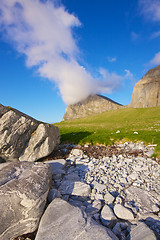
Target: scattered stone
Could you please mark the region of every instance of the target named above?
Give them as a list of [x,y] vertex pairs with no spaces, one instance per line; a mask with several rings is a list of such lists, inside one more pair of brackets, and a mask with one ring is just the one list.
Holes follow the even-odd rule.
[[130,221],[134,220],[134,216],[132,212],[131,211],[120,204],[116,204],[114,207],[114,212],[117,217],[121,219],[130,220]]
[[18,162],[16,163],[5,163],[0,164],[0,221],[0,240],[6,240],[17,237],[23,234],[33,232],[37,229],[40,218],[44,210],[49,189],[51,180],[51,169],[49,165],[41,163]]
[[113,202],[115,198],[108,192],[106,192],[106,194],[104,196],[105,203],[109,204],[113,203]]
[[100,218],[104,226],[113,226],[113,225],[116,221],[117,219],[112,210],[108,205],[105,205],[102,209],[101,213]]
[[50,164],[52,168],[52,174],[55,175],[60,174],[64,174],[65,173],[64,168],[66,164],[66,161],[63,159],[56,159],[58,160],[53,160],[45,161],[45,163]]
[[91,190],[89,185],[82,182],[75,182],[67,180],[65,181],[63,181],[59,188],[59,192],[60,190],[61,194],[66,195],[66,194],[71,195],[77,195],[75,196],[80,197],[87,198],[88,197],[91,191]]

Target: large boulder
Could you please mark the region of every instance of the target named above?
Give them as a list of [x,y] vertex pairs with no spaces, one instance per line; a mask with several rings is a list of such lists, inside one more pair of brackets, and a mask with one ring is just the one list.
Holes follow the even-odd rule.
[[148,71],[142,79],[138,82],[136,84],[133,91],[132,98],[131,102],[130,107],[136,108],[140,108],[153,107],[160,105],[160,65]]
[[72,206],[67,202],[58,198],[55,198],[50,204],[42,217],[35,240],[43,240],[41,239],[50,240],[76,240],[90,240],[92,239],[97,240],[101,239],[102,240],[118,240],[116,236],[108,229],[100,225],[93,221],[91,221],[85,217],[82,213],[80,208]]
[[64,122],[66,120],[71,120],[73,119],[80,118],[96,114],[101,113],[105,111],[113,110],[118,109],[123,107],[122,105],[106,97],[99,95],[90,95],[88,98],[75,104],[67,106],[66,111],[63,118]]
[[39,122],[25,114],[18,111],[18,110],[6,107],[0,104],[0,157],[8,161],[35,161],[50,154],[54,150],[55,146],[59,144],[60,136],[58,128],[52,125],[44,123]]
[[40,218],[44,210],[48,193],[50,186],[52,174],[51,171],[51,167],[47,164],[41,163],[19,162],[14,163],[4,163],[0,164],[0,227],[0,240],[8,240],[19,236],[23,234],[32,232],[36,230],[38,226]]

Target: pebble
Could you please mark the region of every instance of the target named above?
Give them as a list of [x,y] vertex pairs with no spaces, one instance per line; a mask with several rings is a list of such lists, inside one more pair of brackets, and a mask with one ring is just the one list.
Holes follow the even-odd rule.
[[[159,194],[160,190],[160,165],[150,157],[153,153],[153,146],[145,146],[144,143],[132,143],[126,142],[114,146],[120,154],[115,153],[110,156],[93,157],[93,156],[88,157],[83,151],[75,146],[66,160],[68,164],[67,167],[63,160],[58,171],[58,175],[54,172],[53,176],[55,186],[58,186],[58,192],[62,198],[69,202],[73,205],[81,208],[88,215],[99,223],[110,229],[120,239],[127,240],[127,235],[131,233],[131,239],[137,240],[136,235],[137,229],[145,229],[149,231],[144,225],[139,225],[139,221],[137,224],[135,229],[130,227],[132,222],[135,222],[139,220],[144,221],[146,213],[151,213],[153,219],[160,219],[160,211],[159,207],[160,203],[160,198]],[[151,229],[156,229],[157,220],[151,222]],[[154,239],[154,235],[152,232],[148,232],[150,237]],[[127,153],[132,151],[137,153],[134,156]],[[89,150],[89,145],[84,146]]]

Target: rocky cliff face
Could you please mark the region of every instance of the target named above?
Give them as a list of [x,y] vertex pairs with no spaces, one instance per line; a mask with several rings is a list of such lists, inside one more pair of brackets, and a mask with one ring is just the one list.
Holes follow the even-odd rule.
[[140,108],[153,107],[160,105],[160,65],[148,71],[142,79],[138,82],[136,84],[134,88],[131,102],[130,107],[136,108]]
[[123,106],[106,97],[99,95],[90,95],[88,98],[82,101],[72,105],[68,105],[66,109],[66,111],[63,118],[63,121],[68,120],[77,119],[75,118],[80,118],[96,114],[101,113],[108,110],[113,110],[118,109],[123,107]]

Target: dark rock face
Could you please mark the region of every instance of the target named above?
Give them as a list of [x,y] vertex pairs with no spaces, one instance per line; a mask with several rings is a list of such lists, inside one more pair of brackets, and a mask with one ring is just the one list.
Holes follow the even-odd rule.
[[108,111],[118,109],[123,107],[123,106],[106,97],[99,95],[90,95],[88,98],[78,103],[72,105],[68,105],[66,109],[66,111],[63,118],[64,122],[66,120],[70,120],[78,118],[80,118],[96,114],[101,113],[105,111]]
[[8,161],[35,161],[50,154],[59,143],[60,136],[58,128],[52,125],[41,123],[34,119],[14,109],[9,108],[4,106],[0,104],[0,140],[1,138],[0,145],[0,157]]
[[140,108],[153,107],[160,105],[160,65],[148,71],[142,79],[138,82],[136,84],[134,88],[131,102],[130,107],[136,108]]
[[37,229],[40,218],[44,210],[49,189],[52,175],[51,171],[51,167],[47,164],[41,163],[18,162],[16,163],[4,163],[0,164],[0,224],[0,240],[6,240],[14,238],[23,234],[35,231]]

